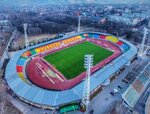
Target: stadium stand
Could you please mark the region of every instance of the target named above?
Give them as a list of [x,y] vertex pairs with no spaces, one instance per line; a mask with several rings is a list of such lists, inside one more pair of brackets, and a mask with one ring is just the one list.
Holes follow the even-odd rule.
[[74,37],[60,41],[64,44],[67,44],[74,43],[81,40],[81,36],[77,36],[75,37]]
[[85,38],[85,37],[82,33],[80,36],[81,38]]
[[[78,83],[86,77],[85,72],[81,73],[80,75],[73,79],[68,81],[69,80],[66,80],[62,82],[61,83],[59,79],[55,79],[55,85],[53,85],[53,83],[50,84],[47,80],[46,78],[41,78],[41,74],[33,70],[31,71],[30,69],[35,67],[34,64],[36,60],[36,59],[35,57],[28,65],[27,70],[29,79],[34,81],[32,81],[32,82],[37,85],[41,87],[49,89],[62,90],[68,89],[72,87]],[[98,41],[96,40],[87,38],[87,40],[101,46],[105,47],[105,48],[113,50],[114,54],[101,62],[98,64],[92,67],[94,68],[91,69],[91,73],[93,73],[97,71],[97,70],[101,68],[105,65],[107,64],[114,59],[118,57],[121,53],[120,49],[115,45],[109,42],[102,40],[99,39]],[[38,61],[42,60],[43,61],[48,65],[46,66],[45,67],[46,70],[46,67],[48,67],[54,71],[58,74],[60,75],[58,76],[64,77],[60,72],[55,69],[52,65],[46,62],[46,61],[39,58],[36,58],[39,59]],[[80,39],[81,38],[73,37],[71,41],[72,41]],[[63,86],[58,86],[61,84]],[[67,39],[68,41],[71,39]],[[53,82],[52,80],[54,79],[52,79],[51,82]],[[54,52],[53,50],[52,54]],[[40,64],[44,65],[41,63],[40,63]],[[63,48],[65,48],[64,46]],[[55,51],[57,51],[56,49]],[[35,72],[37,73],[34,73]]]
[[100,35],[101,40],[102,39],[105,39],[106,37],[106,35]]
[[17,66],[17,72],[23,72],[23,66]]
[[[66,83],[66,81],[64,78],[64,83],[59,83],[59,86],[58,83],[58,78],[54,78],[52,75],[52,80],[56,83],[52,85],[49,84],[45,86],[54,86],[61,90],[63,88],[66,86],[71,86],[73,87],[65,91],[57,91],[44,89],[39,86],[34,86],[34,82],[33,84],[26,83],[26,78],[28,72],[24,71],[29,64],[27,64],[29,60],[33,60],[38,56],[43,56],[45,52],[46,53],[53,52],[58,48],[62,49],[63,48],[62,43],[63,40],[66,40],[75,37],[72,41],[72,43],[70,39],[68,42],[71,42],[66,46],[70,46],[76,43],[77,43],[86,38],[90,38],[88,33],[77,33],[68,37],[68,36],[59,39],[55,39],[52,41],[45,42],[41,44],[36,45],[20,51],[18,52],[12,57],[7,65],[5,73],[5,77],[8,85],[13,92],[17,97],[23,101],[32,105],[46,109],[57,109],[61,106],[65,104],[71,104],[69,103],[80,101],[82,97],[83,93],[84,80],[80,84],[79,82],[84,79],[85,74],[83,73],[82,72],[81,77],[77,77],[72,80],[67,81],[70,83]],[[108,60],[104,62],[107,63],[104,68],[100,66],[101,69],[96,69],[97,67],[94,69],[96,70],[94,74],[90,77],[91,79],[91,90],[90,88],[91,93],[95,92],[100,85],[118,71],[121,67],[125,66],[126,63],[134,58],[137,52],[137,51],[136,47],[129,42],[124,40],[125,39],[118,39],[120,43],[116,43],[109,41],[108,42],[112,44],[105,47],[107,48],[111,48],[108,46],[121,48],[122,43],[123,44],[127,44],[129,47],[129,49],[125,51],[124,49],[123,53],[125,54],[121,54],[118,56],[114,57],[112,62]],[[35,77],[33,77],[42,83],[44,83],[49,80],[47,80],[41,81],[42,75],[43,74],[41,71],[40,73],[36,66],[34,70],[32,65],[29,70],[33,73]],[[102,42],[98,42],[101,43],[108,41],[104,39],[110,34],[96,33],[91,33],[92,35],[91,34],[92,39],[96,39],[103,40]],[[30,63],[34,65],[36,61],[31,61]],[[59,43],[54,45],[53,46],[54,43]],[[103,66],[104,64],[105,63],[101,64]],[[76,85],[77,86],[72,86],[72,85]],[[44,64],[42,63],[40,62],[40,64]],[[136,90],[135,93],[137,93]],[[115,53],[118,54],[120,53]],[[61,88],[58,87],[63,87]]]
[[92,34],[84,34],[83,33],[84,37],[88,38],[86,37],[92,38],[99,39],[97,38],[104,39],[113,43],[117,45],[122,48],[122,50],[126,51],[125,52],[129,50],[130,47],[125,43],[121,41],[116,37],[114,36],[106,35]]
[[123,43],[122,41],[118,41],[117,43],[120,47]]
[[114,43],[116,43],[120,40],[116,37],[112,36],[106,36],[106,38],[105,39]]
[[[60,48],[62,43],[63,44],[70,46],[72,43],[76,43],[81,41],[83,37],[84,38],[92,38],[92,40],[88,39],[91,41],[94,41],[94,43],[95,43],[104,47],[108,49],[110,49],[114,51],[115,53],[114,55],[103,61],[103,65],[102,63],[97,65],[96,66],[92,68],[92,73],[93,73],[106,64],[107,64],[112,60],[114,59],[122,53],[119,52],[121,51],[117,49],[119,48],[112,44],[113,43],[115,43],[116,45],[119,41],[119,44],[120,48],[124,47],[122,48],[127,51],[129,48],[129,46],[121,41],[117,38],[113,36],[108,36],[96,34],[91,33],[89,34],[83,34],[69,38],[68,39],[60,40],[60,41],[49,44],[39,47],[35,48],[36,49],[31,49],[28,51],[22,54],[22,55],[18,61],[17,64],[19,66],[24,66],[25,61],[31,56],[33,56],[37,55],[41,53],[44,53],[44,56],[47,52],[48,54],[51,50],[55,50],[51,52],[53,52],[57,50],[55,49]],[[21,78],[21,79],[25,80],[25,77],[23,71],[21,73],[18,68],[17,70],[18,74]],[[98,38],[106,39],[104,40],[99,40],[95,41],[93,40],[96,39],[100,39]],[[111,43],[107,42],[108,41],[113,42]],[[81,76],[82,78],[85,76]],[[72,86],[75,84],[71,84]],[[80,82],[78,81],[77,81],[78,83]],[[26,58],[24,59],[21,58]],[[83,75],[82,73],[81,75]]]
[[150,64],[148,64],[137,77],[134,81],[124,93],[123,92],[122,98],[124,99],[125,103],[126,103],[132,108],[134,108],[135,105],[138,101],[140,97],[146,88],[149,84],[150,83],[150,79],[149,74],[146,74],[145,72],[149,67]]

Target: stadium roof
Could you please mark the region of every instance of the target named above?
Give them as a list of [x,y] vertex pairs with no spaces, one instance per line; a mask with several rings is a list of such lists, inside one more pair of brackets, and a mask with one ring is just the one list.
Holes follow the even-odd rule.
[[[34,85],[30,84],[28,84],[21,79],[18,75],[16,69],[16,64],[19,58],[23,53],[32,48],[38,47],[42,45],[45,45],[50,43],[55,42],[59,40],[65,39],[79,34],[78,32],[78,34],[74,34],[71,36],[66,36],[62,38],[36,45],[23,50],[17,52],[10,60],[6,68],[5,77],[9,86],[17,96],[18,96],[25,101],[44,106],[58,106],[64,104],[81,100],[83,93],[84,81],[80,83],[71,89],[63,91],[56,91],[43,89]],[[129,42],[122,39],[120,40],[128,44],[131,48],[125,53],[121,55],[113,61],[114,65],[108,64],[102,69],[101,69],[95,73],[90,77],[91,79],[91,91],[92,91],[101,84],[123,66],[131,59],[134,57],[137,52],[137,50],[134,45],[133,45]],[[79,33],[82,34],[84,33]]]
[[147,86],[149,85],[150,81],[150,74],[146,73],[148,68],[149,70],[150,68],[150,62],[142,71],[134,81],[123,94],[122,96],[124,100],[130,107],[134,108],[134,107],[138,101],[140,97],[144,91]]

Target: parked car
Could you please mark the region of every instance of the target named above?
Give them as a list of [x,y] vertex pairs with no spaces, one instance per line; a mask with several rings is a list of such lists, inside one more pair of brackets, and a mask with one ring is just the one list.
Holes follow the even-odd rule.
[[122,83],[123,82],[127,84],[130,82],[126,81],[128,80],[122,79]]
[[120,89],[122,89],[122,87],[120,85],[116,86]]
[[113,89],[113,90],[114,93],[118,93],[118,90],[117,89]]
[[118,90],[116,89],[113,89],[110,93],[113,97],[117,92],[118,94]]
[[110,93],[113,97],[114,96],[114,92],[111,91]]

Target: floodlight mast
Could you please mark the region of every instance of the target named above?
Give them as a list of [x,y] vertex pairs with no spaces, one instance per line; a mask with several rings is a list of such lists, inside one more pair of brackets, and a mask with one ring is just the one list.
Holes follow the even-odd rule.
[[85,55],[84,60],[84,67],[87,69],[86,74],[85,82],[84,87],[83,95],[82,102],[82,106],[83,104],[86,108],[86,112],[87,112],[89,107],[90,101],[90,70],[93,65],[93,55]]
[[25,43],[26,48],[29,47],[29,41],[27,33],[27,23],[25,23],[23,24],[24,30]]
[[78,19],[78,32],[80,32],[81,19],[81,16],[79,14]]
[[139,51],[139,55],[141,55],[142,56],[144,52],[144,47],[146,39],[146,37],[148,33],[148,29],[146,28],[144,28],[144,33],[142,34],[144,34],[141,44]]

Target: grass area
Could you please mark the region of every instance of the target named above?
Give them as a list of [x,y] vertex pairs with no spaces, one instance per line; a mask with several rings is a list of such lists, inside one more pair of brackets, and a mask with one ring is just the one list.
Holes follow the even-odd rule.
[[52,54],[50,54],[44,57],[44,59],[48,61],[51,64],[58,70],[68,79],[72,79],[80,74],[86,70],[84,67],[84,55],[88,54],[92,54],[94,55],[94,59],[93,64],[95,65],[100,62],[104,60],[106,58],[112,55],[114,53],[102,47],[96,45],[90,42],[84,42],[77,45],[67,48],[64,49]]

